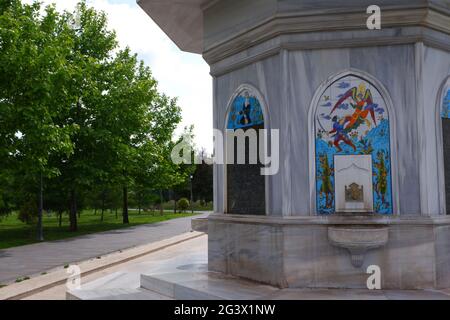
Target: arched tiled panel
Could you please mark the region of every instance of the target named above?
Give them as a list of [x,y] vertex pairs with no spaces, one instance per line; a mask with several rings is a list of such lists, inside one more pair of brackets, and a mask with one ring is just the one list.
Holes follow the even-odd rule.
[[248,90],[245,90],[235,97],[232,103],[231,107],[229,111],[227,123],[227,129],[244,129],[252,127],[257,127],[264,126],[264,117],[260,101],[256,96],[251,94]]
[[446,119],[450,119],[450,85],[447,85],[445,89],[444,90],[444,96],[442,100],[443,102],[442,101],[441,117]]
[[[260,174],[262,166],[258,160],[258,164],[249,164],[249,140],[246,140],[245,152],[246,154],[246,164],[237,164],[237,141],[235,138],[234,145],[234,164],[226,164],[226,213],[231,214],[262,215],[266,215],[266,177]],[[242,130],[246,133],[250,130],[254,130],[259,134],[259,130],[265,128],[265,119],[261,95],[252,87],[246,85],[239,88],[231,100],[228,110],[225,127],[228,130]],[[259,156],[259,136],[256,144],[258,144],[257,151]]]
[[441,106],[442,130],[443,138],[442,136],[443,147],[444,165],[445,187],[445,193],[446,213],[450,215],[450,77],[446,82],[443,87],[441,102]]
[[[386,99],[372,82],[362,76],[350,73],[336,79],[324,89],[316,100],[314,115],[314,144],[316,213],[321,214],[331,214],[342,209],[337,210],[336,197],[340,194],[340,203],[354,202],[355,213],[361,210],[384,214],[393,214],[391,153],[390,136],[391,132],[389,114]],[[370,189],[356,183],[346,183],[344,192],[344,186],[340,184],[339,191],[336,187],[335,175],[347,168],[339,169],[335,168],[335,164],[343,158],[337,156],[344,156],[348,159],[355,159],[367,164],[364,168],[358,168],[358,162],[351,163],[357,170],[352,172],[365,174]],[[357,173],[354,178],[358,182]],[[370,205],[362,204],[369,201]],[[361,207],[356,206],[361,202]]]

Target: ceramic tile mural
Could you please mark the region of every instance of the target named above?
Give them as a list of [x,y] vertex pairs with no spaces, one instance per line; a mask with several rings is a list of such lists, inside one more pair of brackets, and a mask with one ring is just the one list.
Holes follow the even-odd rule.
[[372,155],[374,213],[392,214],[391,166],[390,149],[390,132],[389,117],[385,102],[379,91],[369,82],[356,76],[344,76],[329,86],[321,96],[315,113],[316,185],[317,212],[321,214],[335,213],[334,170],[334,155]]
[[236,97],[233,102],[230,110],[227,125],[227,129],[241,129],[255,126],[264,124],[264,118],[260,103],[258,99],[254,96],[250,95],[249,91],[246,91]]
[[446,88],[448,89],[445,91],[443,91],[447,93],[444,96],[443,101],[442,110],[441,114],[442,118],[450,118],[450,88]]

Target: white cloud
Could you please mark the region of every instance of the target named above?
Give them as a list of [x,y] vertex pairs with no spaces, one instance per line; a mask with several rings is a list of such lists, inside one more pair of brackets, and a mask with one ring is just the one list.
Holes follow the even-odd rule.
[[[198,147],[205,147],[208,151],[212,151],[212,82],[209,72],[209,68],[200,55],[186,53],[179,50],[164,33],[134,1],[102,0],[88,0],[87,3],[97,9],[103,11],[108,15],[109,27],[115,30],[121,46],[128,46],[135,52],[151,67],[154,77],[159,81],[159,90],[170,96],[179,98],[178,102],[182,109],[183,121],[178,130],[179,134],[183,127],[194,124],[196,137],[195,141]],[[45,4],[55,3],[59,10],[73,10],[78,0],[40,0]],[[24,2],[30,3],[34,0],[24,0]]]

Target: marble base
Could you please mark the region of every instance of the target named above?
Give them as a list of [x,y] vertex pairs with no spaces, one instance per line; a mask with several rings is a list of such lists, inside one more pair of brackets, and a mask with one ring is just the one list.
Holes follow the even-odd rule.
[[[365,288],[369,275],[365,272],[370,265],[378,265],[381,270],[381,289],[437,289],[450,287],[450,217],[443,216],[436,218],[417,216],[413,217],[357,216],[344,216],[285,218],[238,216],[215,214],[209,216],[208,261],[210,270],[273,285],[282,288]],[[388,242],[381,247],[367,251],[361,267],[357,268],[352,263],[350,253],[346,248],[333,245],[328,238],[329,227],[342,226],[347,228],[378,227],[388,228]]]
[[208,229],[208,222],[207,218],[193,218],[191,221],[191,229],[194,231],[200,232],[207,233]]

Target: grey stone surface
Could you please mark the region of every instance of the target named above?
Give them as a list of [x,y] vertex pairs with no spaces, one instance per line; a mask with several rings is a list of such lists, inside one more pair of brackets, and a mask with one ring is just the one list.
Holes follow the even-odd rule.
[[233,225],[226,223],[213,223],[209,222],[208,234],[213,234],[209,237],[208,250],[208,266],[209,270],[221,272],[257,281],[263,279],[267,283],[282,287],[286,285],[283,276],[282,266],[283,262],[282,255],[282,234],[278,228],[264,225],[238,224]]
[[[250,47],[257,43],[271,38],[274,34],[300,32],[308,33],[318,30],[329,30],[358,29],[364,26],[367,18],[366,8],[374,3],[369,0],[335,1],[291,0],[186,0],[182,2],[171,0],[162,1],[156,0],[138,0],[138,3],[182,50],[199,53],[215,50],[226,54],[228,50],[222,48],[224,43],[229,43],[235,52],[243,47]],[[383,24],[386,28],[405,25],[423,25],[436,28],[440,27],[445,29],[445,22],[440,24],[443,13],[448,12],[450,6],[446,0],[381,0],[376,3],[384,11]]]
[[[252,223],[250,216],[244,221],[240,219],[222,219],[218,215],[209,218],[209,269],[282,287],[300,288],[304,287],[321,288],[366,288],[367,275],[366,270],[369,265],[379,265],[382,272],[382,287],[388,289],[428,289],[448,287],[450,275],[448,245],[448,232],[450,219],[445,220],[446,225],[419,218],[406,224],[400,218],[387,223],[389,230],[389,240],[385,246],[368,251],[362,267],[356,268],[352,265],[349,252],[345,249],[333,246],[328,240],[328,224],[332,225],[332,222],[324,223],[319,220],[306,221],[289,219],[268,220],[265,224],[261,219]],[[264,270],[269,265],[272,272]],[[341,218],[341,223],[345,224],[345,218]]]
[[4,250],[0,250],[0,283],[7,283],[13,281],[19,277],[33,275],[60,266],[71,263],[85,260],[128,248],[157,241],[168,238],[191,231],[191,218],[181,218],[158,223],[93,234],[69,239],[47,242],[23,246]]
[[436,281],[439,285],[439,288],[450,288],[450,276],[449,272],[450,268],[450,226],[442,226],[437,228],[435,233],[436,249]]
[[387,244],[389,237],[389,229],[386,227],[371,226],[359,227],[350,226],[342,227],[336,227],[330,226],[328,229],[328,238],[331,244],[337,247],[347,249],[351,256],[352,265],[358,268],[363,265],[366,251],[379,248]]
[[112,301],[116,300],[120,301],[125,300],[171,300],[171,298],[148,290],[142,289],[122,289],[111,289],[91,290],[93,291],[85,290],[80,290],[73,292],[68,292],[66,295],[66,300],[105,300]]
[[179,47],[184,50],[201,54],[203,45],[203,18],[201,6],[214,0],[190,0],[181,2],[176,0],[167,0],[163,1],[155,0],[137,0],[137,2],[152,18]]
[[191,221],[191,227],[194,231],[207,233],[208,231],[208,224],[207,217],[203,217],[205,218],[193,218]]

